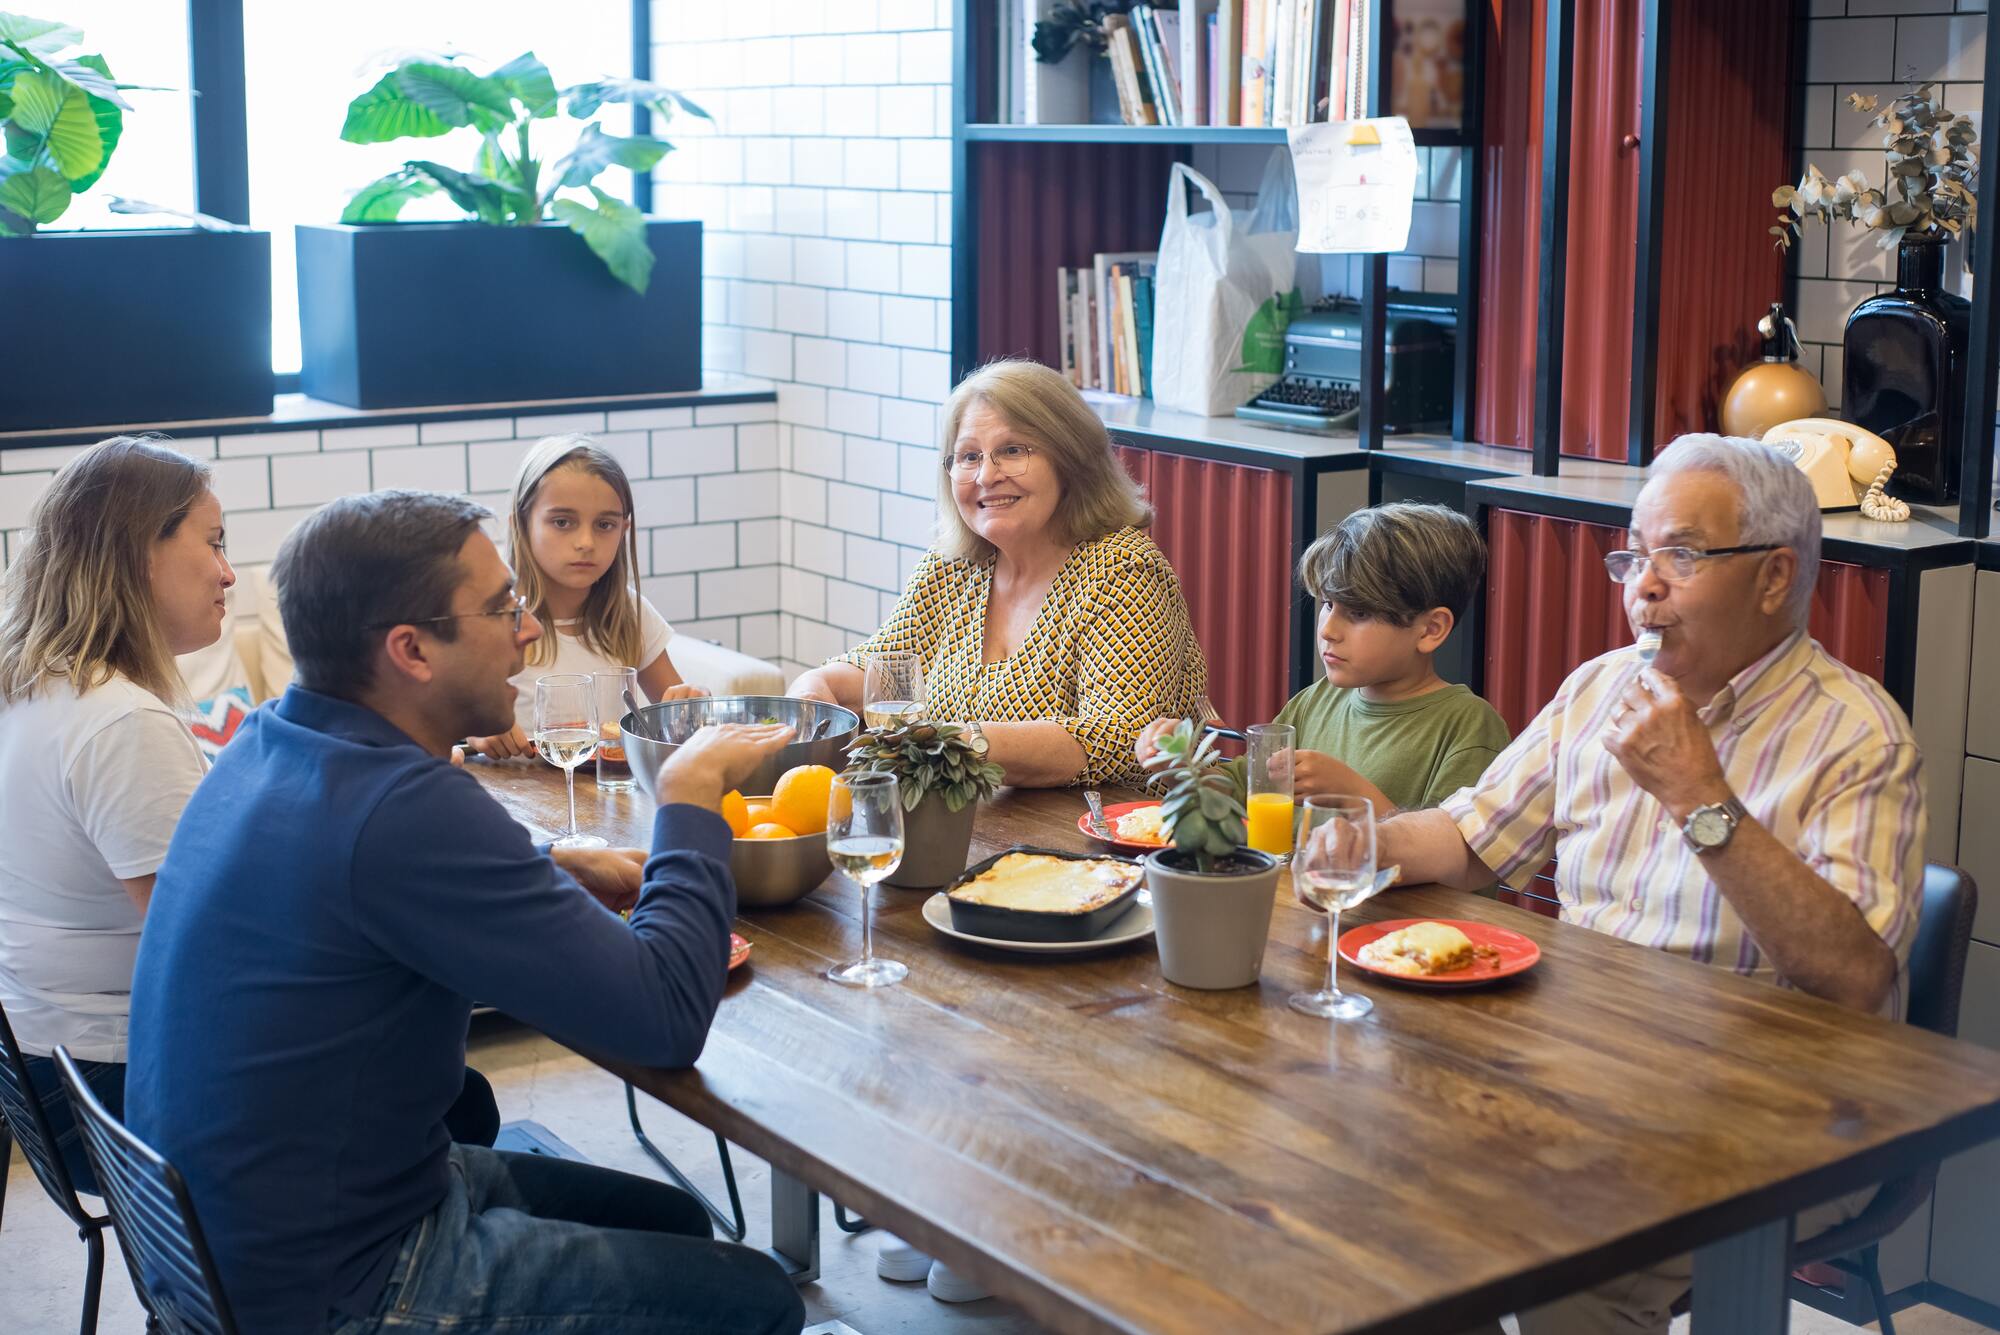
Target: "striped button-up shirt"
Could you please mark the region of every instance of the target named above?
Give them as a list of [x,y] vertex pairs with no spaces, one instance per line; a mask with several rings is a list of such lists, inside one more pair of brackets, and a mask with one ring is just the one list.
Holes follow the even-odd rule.
[[[1627,647],[1598,657],[1574,671],[1546,707],[1475,783],[1442,803],[1473,851],[1504,883],[1521,890],[1553,855],[1563,920],[1770,981],[1782,981],[1668,813],[1603,746],[1615,707],[1642,667],[1635,648]],[[1899,958],[1899,977],[1883,1012],[1900,1016],[1905,990],[1902,977],[1920,906],[1926,823],[1919,750],[1903,713],[1879,684],[1835,661],[1811,637],[1799,632],[1740,672],[1700,711],[1729,784],[1755,820],[1853,904]]]

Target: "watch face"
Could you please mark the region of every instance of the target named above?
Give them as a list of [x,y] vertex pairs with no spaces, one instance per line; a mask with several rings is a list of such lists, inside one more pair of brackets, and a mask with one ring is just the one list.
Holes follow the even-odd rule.
[[1694,842],[1705,848],[1715,848],[1726,842],[1732,826],[1725,813],[1718,809],[1704,808],[1693,813],[1689,821],[1689,833]]

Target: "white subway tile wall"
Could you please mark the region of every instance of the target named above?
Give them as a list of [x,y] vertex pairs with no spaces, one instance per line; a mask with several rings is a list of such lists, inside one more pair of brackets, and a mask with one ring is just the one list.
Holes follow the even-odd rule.
[[[1937,82],[1945,105],[1980,121],[1987,18],[1982,5],[1950,0],[1814,0],[1807,38],[1805,138],[1793,178],[1813,164],[1830,178],[1859,169],[1877,189],[1884,183],[1881,131],[1869,125],[1870,115],[1848,105],[1850,94],[1875,95],[1885,104],[1914,83]],[[1838,409],[1842,391],[1842,337],[1847,316],[1861,299],[1894,288],[1895,260],[1865,229],[1847,224],[1826,225],[1806,222],[1799,249],[1799,309],[1793,312],[1803,347],[1803,365],[1820,376],[1832,408]],[[1969,298],[1970,289],[1956,245],[1947,256],[1947,282]]]
[[655,444],[654,475],[697,472],[696,526],[734,522],[739,549],[732,564],[707,551],[672,563],[655,547],[654,574],[699,571],[692,597],[705,626],[721,599],[772,599],[773,615],[737,612],[737,647],[773,658],[790,672],[813,665],[870,632],[930,539],[939,405],[949,392],[951,0],[654,0],[655,75],[714,113],[714,124],[679,120],[668,133],[682,146],[655,170],[661,211],[705,219],[705,278],[723,295],[710,303],[703,351],[708,370],[759,376],[780,385],[775,422],[753,438],[739,428],[734,467],[684,463],[666,469]]

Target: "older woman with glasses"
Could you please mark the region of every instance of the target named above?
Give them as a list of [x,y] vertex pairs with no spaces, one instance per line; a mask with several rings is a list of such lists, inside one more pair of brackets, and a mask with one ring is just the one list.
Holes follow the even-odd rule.
[[1144,531],[1152,512],[1114,454],[1102,423],[1063,376],[1032,361],[1000,361],[963,380],[946,406],[938,488],[937,545],[923,557],[887,622],[863,644],[794,681],[790,694],[861,708],[865,664],[883,651],[911,651],[921,660],[928,689],[927,713],[934,719],[979,721],[1010,784],[1033,787],[1122,782],[1138,779],[1133,740],[1151,718],[1192,713],[1206,688],[1206,669],[1175,573]]

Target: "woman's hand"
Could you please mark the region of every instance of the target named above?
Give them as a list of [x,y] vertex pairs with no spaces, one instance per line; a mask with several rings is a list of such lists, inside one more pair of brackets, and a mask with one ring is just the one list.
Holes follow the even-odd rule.
[[521,727],[517,724],[506,732],[495,736],[470,738],[466,740],[466,745],[472,753],[495,759],[509,759],[533,754],[533,744]]
[[1135,756],[1142,765],[1148,762],[1159,753],[1158,740],[1163,736],[1183,723],[1184,719],[1164,716],[1155,719],[1143,727],[1135,742]]
[[814,669],[800,675],[787,689],[787,696],[838,706],[840,702],[822,670]]

